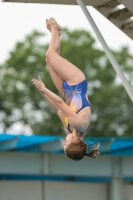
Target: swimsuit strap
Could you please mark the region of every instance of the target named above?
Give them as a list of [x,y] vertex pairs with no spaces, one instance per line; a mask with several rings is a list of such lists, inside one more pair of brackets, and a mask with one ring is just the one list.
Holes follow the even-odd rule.
[[[71,134],[72,132],[70,128],[70,126],[69,122],[67,127],[66,127]],[[82,135],[86,133],[90,127],[90,125],[89,125],[84,133],[79,133]]]

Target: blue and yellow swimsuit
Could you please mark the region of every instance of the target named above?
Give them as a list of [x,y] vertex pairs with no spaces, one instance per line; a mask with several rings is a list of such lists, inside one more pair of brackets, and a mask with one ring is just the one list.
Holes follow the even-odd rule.
[[[86,98],[87,90],[87,81],[85,78],[85,80],[78,84],[74,85],[69,85],[65,80],[63,85],[64,91],[64,96],[66,104],[75,112],[77,113],[83,109],[84,108],[88,106],[90,107],[90,103],[88,102]],[[70,132],[71,132],[70,127],[70,125],[68,121],[67,117],[65,117],[65,121],[66,127],[69,131]],[[89,128],[89,125],[87,129],[84,133],[80,133],[80,134],[84,134]]]

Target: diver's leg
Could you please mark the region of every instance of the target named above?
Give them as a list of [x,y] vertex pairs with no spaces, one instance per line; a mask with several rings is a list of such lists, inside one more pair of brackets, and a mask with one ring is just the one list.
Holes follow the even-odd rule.
[[[60,76],[55,70],[55,69],[50,66],[48,62],[47,66],[48,64],[48,69],[53,82],[56,87],[62,96],[64,96],[63,81],[64,81]],[[47,63],[47,58],[46,61]]]
[[[48,61],[47,63],[47,59],[46,57],[46,61],[48,68],[49,72],[53,82],[58,90],[62,96],[64,96],[63,83],[64,80],[60,77],[60,76],[55,70],[49,63]],[[49,22],[48,18],[47,20],[46,18],[46,24],[47,28],[51,33],[51,28]],[[62,31],[60,26],[56,24],[58,27],[57,27],[59,35],[60,37],[62,33]],[[60,45],[56,45],[58,46],[57,49],[56,48],[58,55],[60,52]]]
[[50,28],[51,34],[51,39],[47,53],[46,52],[47,64],[49,65],[56,71],[61,78],[61,79],[66,81],[70,84],[76,84],[83,81],[85,78],[85,76],[81,70],[71,63],[63,58],[58,54],[58,52],[60,48],[60,36],[59,32],[61,29],[61,28],[54,19],[55,18],[50,18],[49,21]]

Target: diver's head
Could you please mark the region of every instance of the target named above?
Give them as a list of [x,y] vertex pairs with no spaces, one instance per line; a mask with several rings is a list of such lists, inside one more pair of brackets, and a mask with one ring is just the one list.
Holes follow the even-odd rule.
[[99,142],[97,145],[98,146],[92,146],[90,149],[89,146],[79,137],[74,137],[74,135],[70,133],[71,134],[68,134],[65,141],[64,142],[64,150],[67,157],[76,161],[81,160],[84,156],[88,156],[94,158],[96,158],[97,157],[99,153],[98,150],[100,146]]

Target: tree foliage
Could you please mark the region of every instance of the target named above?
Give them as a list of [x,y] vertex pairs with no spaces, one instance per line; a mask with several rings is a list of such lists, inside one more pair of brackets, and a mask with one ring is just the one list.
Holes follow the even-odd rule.
[[[48,104],[38,92],[32,84],[31,79],[40,76],[48,88],[55,93],[60,95],[51,80],[45,61],[45,54],[49,45],[42,42],[42,38],[46,38],[46,34],[35,31],[24,38],[24,40],[17,43],[11,52],[9,57],[6,61],[0,68],[1,71],[0,86],[1,93],[0,98],[0,120],[1,130],[4,132],[8,132],[15,124],[19,123],[23,124],[23,128],[19,132],[24,133],[27,126],[31,129],[34,134],[51,135],[64,135],[64,130],[62,125],[56,114],[49,106]],[[79,30],[71,31],[65,28],[61,37],[61,56],[68,60],[80,68],[85,74],[89,83],[88,91],[89,99],[91,103],[92,113],[92,118],[91,125],[88,136],[92,136],[96,137],[103,136],[133,136],[133,106],[127,94],[104,52],[96,47],[96,43],[93,37],[86,30]],[[127,47],[123,47],[119,52],[114,52],[115,56],[125,73],[129,81],[132,83],[133,72],[132,71],[132,58]]]

